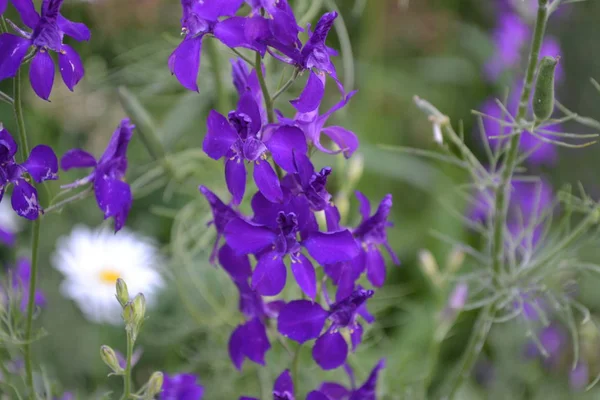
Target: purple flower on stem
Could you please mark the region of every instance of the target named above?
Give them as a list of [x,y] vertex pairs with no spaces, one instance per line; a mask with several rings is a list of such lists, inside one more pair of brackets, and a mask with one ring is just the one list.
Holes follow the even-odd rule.
[[304,196],[310,205],[311,210],[316,211],[321,211],[331,204],[332,195],[327,190],[326,186],[328,177],[331,173],[331,167],[323,167],[319,172],[315,171],[314,167],[307,156],[303,154],[295,154],[296,173],[285,175],[282,184],[293,196]]
[[[312,352],[314,359],[321,368],[327,370],[337,368],[345,362],[348,352],[348,346],[345,339],[338,331],[342,328],[349,328],[351,335],[352,348],[355,349],[362,339],[362,326],[356,320],[357,314],[361,313],[361,309],[366,300],[373,296],[374,292],[371,290],[357,289],[348,297],[331,305],[329,311],[322,308],[319,304],[306,300],[298,300],[290,302],[283,307],[278,317],[278,329],[281,334],[300,343],[313,339],[317,339]],[[327,320],[331,322],[330,326],[321,334]]]
[[[248,91],[253,95],[254,100],[258,106],[259,109],[261,125],[264,126],[268,124],[268,118],[266,110],[264,106],[264,97],[258,79],[257,74],[255,69],[249,70],[246,62],[240,59],[235,60],[231,60],[232,70],[232,79],[234,86],[238,92],[238,96],[241,97]],[[264,70],[262,74],[266,74]]]
[[271,296],[279,294],[285,286],[287,274],[284,259],[289,256],[293,273],[299,286],[307,296],[314,299],[316,295],[316,275],[312,263],[302,252],[303,247],[319,263],[323,265],[352,259],[358,255],[359,249],[349,230],[342,230],[335,232],[319,232],[315,219],[305,199],[301,197],[295,197],[285,204],[271,204],[262,194],[258,193],[251,202],[255,213],[254,222],[249,222],[239,218],[229,222],[225,229],[226,243],[239,254],[256,254],[258,261],[252,277],[252,287],[262,295]]
[[[307,141],[312,144],[319,150],[325,153],[332,154],[336,154],[342,152],[346,158],[350,157],[358,147],[359,143],[356,134],[340,126],[331,126],[325,127],[326,122],[331,115],[338,110],[344,107],[354,95],[357,91],[353,91],[345,95],[343,99],[323,114],[319,114],[319,110],[324,94],[325,85],[324,76],[311,72],[305,88],[298,99],[290,101],[297,111],[298,111],[293,120],[287,119],[280,115],[280,121],[285,124],[297,126],[304,132]],[[321,135],[323,134],[328,137],[338,148],[332,150],[325,147],[321,142]]]
[[53,86],[55,70],[54,63],[48,51],[58,52],[59,69],[65,85],[72,91],[84,74],[84,69],[80,58],[76,51],[69,46],[63,43],[63,36],[67,35],[78,41],[90,40],[90,31],[84,24],[73,22],[63,17],[59,12],[63,0],[43,0],[40,16],[35,10],[32,0],[12,0],[13,4],[19,13],[25,25],[33,31],[27,32],[13,26],[20,36],[6,33],[0,35],[0,81],[15,76],[22,62],[30,47],[34,45],[35,53],[31,63],[29,75],[32,87],[36,94],[44,100],[48,100]]
[[[13,270],[12,281],[12,288],[20,293],[20,303],[19,307],[22,313],[27,311],[29,292],[29,287],[31,276],[31,264],[29,260],[21,257],[17,262],[16,266]],[[46,305],[46,300],[43,292],[38,288],[35,293],[35,300],[34,304],[39,307],[42,307]]]
[[27,160],[22,164],[17,164],[14,158],[18,148],[10,133],[0,125],[0,201],[5,191],[9,186],[13,186],[13,190],[11,198],[11,203],[12,207],[19,216],[32,220],[38,219],[39,214],[43,212],[39,204],[37,191],[28,181],[24,176],[27,172],[34,181],[39,183],[48,180],[57,180],[58,162],[56,156],[51,148],[45,145],[38,145],[32,149]]
[[351,384],[351,388],[347,388],[337,383],[331,382],[324,382],[320,387],[317,393],[318,393],[326,397],[314,397],[314,400],[376,400],[376,389],[377,379],[380,372],[385,366],[385,361],[381,360],[376,365],[371,372],[369,376],[362,386],[356,388],[354,376],[350,368],[347,365],[346,370],[350,378]]
[[213,248],[209,259],[212,264],[214,264],[216,260],[218,248],[226,226],[230,221],[241,216],[237,211],[222,202],[216,195],[203,185],[199,186],[199,190],[206,198],[211,208],[213,216],[213,220],[209,224],[214,224],[217,234]]
[[[289,370],[284,370],[275,381],[273,389],[273,400],[295,400],[294,393],[294,384]],[[246,396],[240,398],[240,400],[259,400],[252,397],[244,397]]]
[[283,201],[283,195],[277,174],[267,160],[267,152],[270,151],[274,161],[286,171],[294,171],[293,151],[307,153],[307,145],[301,130],[291,126],[281,126],[277,128],[266,137],[263,135],[260,111],[254,96],[251,91],[246,91],[240,98],[236,110],[230,112],[227,118],[215,111],[210,112],[207,122],[207,133],[203,143],[203,148],[207,155],[216,160],[225,157],[225,175],[228,188],[233,197],[233,203],[238,204],[242,201],[246,186],[246,171],[245,162],[254,163],[254,180],[262,194],[272,202],[279,202]]
[[105,151],[98,161],[89,153],[81,149],[73,149],[64,154],[61,160],[61,168],[66,171],[75,168],[94,168],[89,175],[70,184],[61,187],[66,188],[75,188],[92,182],[98,206],[103,211],[105,219],[113,217],[115,224],[115,232],[119,231],[124,225],[132,205],[132,196],[129,184],[123,181],[127,167],[127,149],[135,127],[128,119],[123,119],[113,134]]
[[159,396],[159,400],[201,400],[204,394],[204,387],[198,383],[196,375],[181,373],[183,374],[169,375],[164,373],[164,380],[162,388],[162,391]]

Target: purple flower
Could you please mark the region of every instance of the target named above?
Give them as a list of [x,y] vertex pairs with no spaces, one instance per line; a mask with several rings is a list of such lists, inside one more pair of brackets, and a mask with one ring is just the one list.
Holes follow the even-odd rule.
[[129,184],[123,181],[127,167],[126,151],[135,127],[128,119],[123,119],[113,134],[105,151],[98,161],[89,153],[81,149],[73,149],[64,154],[61,160],[61,168],[66,171],[75,168],[93,168],[92,172],[87,176],[63,187],[64,188],[73,188],[93,182],[94,191],[99,208],[103,211],[105,219],[113,216],[115,224],[115,232],[119,231],[124,225],[132,205],[132,196]]
[[[298,111],[293,120],[287,119],[280,115],[280,120],[282,123],[299,127],[303,131],[307,141],[321,151],[330,154],[336,154],[342,152],[346,158],[350,157],[358,147],[359,143],[356,134],[340,126],[331,126],[325,127],[328,118],[336,111],[344,107],[354,95],[357,91],[353,91],[345,95],[343,99],[323,114],[319,114],[319,109],[324,95],[325,83],[324,76],[311,72],[305,88],[299,98],[291,101],[292,104]],[[328,137],[337,147],[337,149],[332,150],[322,146],[321,139],[322,134]]]
[[197,382],[197,378],[195,375],[182,373],[183,374],[169,375],[164,373],[164,380],[162,388],[162,391],[159,396],[159,400],[201,400],[204,394],[204,387]]
[[[264,126],[268,124],[268,118],[266,110],[264,106],[264,99],[261,87],[255,69],[249,70],[246,62],[240,59],[235,60],[231,60],[232,70],[232,79],[234,86],[238,92],[238,96],[241,97],[248,91],[251,93],[259,109],[261,125]],[[266,74],[264,70],[262,74]]]
[[236,110],[230,112],[227,118],[213,110],[209,114],[207,122],[207,133],[203,143],[203,148],[207,155],[214,159],[226,158],[225,167],[226,182],[229,190],[233,197],[233,204],[239,204],[242,200],[245,192],[246,182],[246,162],[254,164],[254,180],[262,194],[272,202],[280,202],[284,199],[278,176],[267,160],[267,152],[270,152],[275,162],[287,171],[295,171],[294,167],[293,152],[307,153],[307,145],[301,130],[291,126],[279,126],[267,135],[263,133],[260,111],[254,96],[251,91],[245,91],[240,98]]
[[323,265],[354,259],[360,250],[348,229],[335,232],[319,232],[315,219],[305,198],[295,197],[285,204],[272,204],[261,193],[257,193],[251,201],[255,214],[252,222],[246,221],[240,218],[232,220],[225,228],[225,237],[228,245],[239,254],[256,254],[258,261],[252,277],[252,288],[262,295],[272,296],[280,293],[285,286],[287,274],[284,258],[288,255],[291,261],[291,268],[297,283],[306,295],[314,299],[316,295],[316,277],[314,268],[311,262],[302,252],[303,247],[319,263]]
[[584,362],[581,361],[576,364],[575,368],[570,371],[569,378],[569,383],[571,388],[576,391],[583,391],[587,387],[589,380],[589,370],[588,365]]
[[[295,400],[294,393],[294,384],[289,370],[284,370],[275,381],[273,389],[273,400]],[[244,397],[246,396],[240,398],[240,400],[259,400],[252,397]]]
[[285,175],[282,184],[293,196],[304,196],[310,205],[311,210],[316,211],[321,211],[331,204],[332,195],[327,190],[326,186],[328,177],[331,173],[331,167],[323,167],[319,172],[315,171],[314,167],[307,156],[303,154],[295,154],[296,173]]
[[[29,259],[22,258],[17,261],[16,266],[13,271],[12,280],[12,285],[13,289],[19,292],[21,296],[20,299],[20,308],[21,312],[26,312],[28,304],[29,291],[29,287],[31,276],[31,265]],[[46,300],[43,292],[38,288],[35,293],[34,304],[39,307],[42,307],[46,305]]]
[[0,200],[1,200],[7,187],[13,185],[13,190],[11,198],[11,203],[12,207],[19,216],[32,220],[38,219],[39,214],[43,211],[39,204],[37,190],[23,177],[27,173],[38,183],[48,180],[57,180],[58,162],[56,156],[51,148],[45,145],[38,145],[32,149],[27,160],[22,164],[17,164],[14,157],[18,148],[10,133],[0,125]]
[[42,3],[41,14],[36,13],[32,0],[12,0],[13,4],[19,13],[25,25],[30,28],[33,32],[26,32],[15,27],[20,36],[7,33],[0,35],[0,81],[15,75],[30,47],[34,45],[35,53],[31,63],[29,75],[32,87],[35,92],[40,98],[48,100],[53,86],[55,70],[53,61],[48,51],[58,52],[59,68],[64,83],[71,91],[84,75],[84,69],[80,58],[76,51],[69,46],[63,43],[63,36],[67,35],[78,41],[90,40],[90,31],[84,24],[73,22],[63,17],[59,12],[63,0],[46,0]]
[[0,0],[0,15],[2,15],[6,9],[8,2],[8,0]]
[[[568,344],[568,335],[558,324],[551,324],[550,325],[542,329],[538,336],[539,342],[547,353],[548,357],[544,358],[543,362],[546,367],[551,368],[555,368],[559,365],[561,356],[565,350],[565,348]],[[540,350],[536,344],[530,341],[525,348],[525,356],[528,358],[535,358],[541,356]]]
[[220,241],[224,234],[225,226],[232,220],[241,216],[237,211],[222,202],[216,195],[203,185],[199,186],[199,190],[206,198],[211,208],[213,216],[213,220],[209,224],[214,224],[217,234],[213,248],[209,259],[212,264],[214,264],[217,256],[217,251]]
[[495,45],[495,52],[492,57],[485,65],[485,72],[487,77],[492,81],[497,80],[504,71],[519,66],[522,59],[523,46],[527,41],[530,35],[530,30],[527,24],[518,16],[512,13],[502,13],[498,18],[498,24],[493,33],[493,38]]
[[331,382],[324,382],[320,387],[318,391],[314,392],[326,397],[317,397],[316,395],[311,399],[310,394],[307,400],[376,400],[376,385],[378,376],[380,372],[385,366],[385,361],[381,360],[373,369],[365,382],[358,388],[355,387],[354,376],[348,366],[346,369],[351,381],[351,388],[347,388],[337,383]]
[[[267,45],[263,43],[263,34],[266,21],[263,17],[242,18],[234,16],[244,0],[199,1],[191,0],[181,0],[182,9],[181,28],[185,38],[169,57],[168,63],[170,70],[184,87],[190,90],[198,91],[197,78],[200,65],[201,50],[203,37],[207,34],[211,34],[229,47],[245,47],[265,54]],[[219,17],[231,17],[220,21]]]
[[[351,335],[352,348],[355,349],[362,339],[362,325],[356,321],[357,314],[361,313],[361,306],[375,293],[371,290],[358,289],[346,298],[331,305],[329,311],[324,310],[319,304],[306,300],[296,300],[289,303],[284,306],[278,316],[278,329],[281,334],[293,340],[303,343],[312,339],[317,339],[313,348],[313,358],[321,368],[327,370],[337,368],[345,362],[348,352],[348,346],[344,338],[338,331],[342,328],[349,328]],[[330,326],[321,334],[327,320],[331,322]]]

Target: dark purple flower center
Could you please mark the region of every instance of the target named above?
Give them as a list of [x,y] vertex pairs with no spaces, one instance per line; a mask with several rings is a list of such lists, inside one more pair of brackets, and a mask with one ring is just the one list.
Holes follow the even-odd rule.
[[354,321],[355,316],[358,309],[367,299],[373,296],[374,292],[373,290],[368,290],[360,289],[355,291],[349,296],[335,303],[331,306],[329,318],[332,322],[334,327],[346,327],[352,324]]
[[275,243],[275,250],[280,254],[291,254],[296,253],[300,250],[300,246],[297,240],[298,224],[298,220],[295,213],[284,213],[282,210],[277,217],[277,224],[279,228],[279,234]]
[[251,130],[252,118],[248,115],[244,113],[236,111],[229,111],[228,118],[230,123],[237,132],[241,140],[245,140],[251,136]]
[[314,174],[310,179],[308,188],[305,188],[305,193],[311,207],[316,210],[323,210],[329,203],[332,196],[327,192],[326,186],[328,177],[331,173],[331,167],[325,167],[319,172]]

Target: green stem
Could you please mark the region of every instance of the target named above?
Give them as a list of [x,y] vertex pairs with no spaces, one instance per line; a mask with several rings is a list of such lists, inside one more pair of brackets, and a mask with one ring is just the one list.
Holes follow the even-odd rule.
[[[504,255],[504,231],[510,197],[510,184],[516,163],[522,130],[518,129],[510,140],[504,168],[502,172],[501,181],[496,190],[496,199],[494,219],[494,226],[492,246],[492,259],[494,275],[497,284],[499,284],[499,278],[502,272],[502,268]],[[516,120],[520,121],[526,118],[531,91],[538,62],[540,50],[546,28],[548,16],[548,0],[539,0],[539,4],[532,45],[529,57],[527,70],[520,99]]]
[[215,40],[209,40],[205,41],[206,45],[205,47],[211,62],[217,98],[216,100],[218,109],[223,113],[228,112],[230,108],[226,89],[221,74],[222,70],[221,59]]
[[25,125],[22,103],[21,92],[21,69],[19,68],[13,81],[13,89],[14,111],[17,124],[18,128],[19,142],[19,148],[21,155],[23,161],[25,161],[29,153],[29,146],[27,140],[27,135]]
[[300,356],[300,353],[302,348],[302,344],[299,344],[294,354],[294,355],[291,368],[292,380],[294,384],[294,389],[295,387],[296,391],[299,385],[298,374],[298,368]]
[[257,51],[255,58],[255,68],[263,96],[269,124],[275,122],[275,117],[273,104],[273,100],[270,95],[268,88],[262,68],[262,60],[261,56]]
[[14,100],[10,96],[5,93],[1,91],[0,92],[0,101],[3,101],[11,105],[12,107],[14,104]]
[[132,360],[133,346],[134,345],[132,336],[128,329],[127,334],[127,345],[126,362],[126,366],[123,378],[124,380],[124,392],[121,400],[129,400],[131,396],[132,387],[131,378]]
[[44,214],[47,214],[51,212],[56,211],[60,209],[66,205],[76,201],[81,200],[85,198],[92,193],[92,185],[84,190],[76,194],[57,203],[48,207],[44,210]]
[[272,101],[274,101],[283,93],[294,83],[297,78],[299,74],[299,70],[295,69],[292,75],[288,81],[280,87],[280,89],[276,91],[274,95],[272,97]]
[[442,398],[452,400],[465,379],[470,373],[487,338],[493,322],[493,315],[495,312],[495,305],[492,303],[484,308],[478,317],[468,342],[467,347],[463,355],[460,367],[456,376],[453,380],[447,395]]
[[35,300],[38,260],[38,253],[40,233],[40,228],[41,222],[39,218],[33,222],[32,242],[31,265],[28,300],[24,350],[25,356],[26,380],[30,391],[30,399],[34,400],[36,398],[33,377],[32,355],[31,350],[32,339],[33,319],[35,304]]

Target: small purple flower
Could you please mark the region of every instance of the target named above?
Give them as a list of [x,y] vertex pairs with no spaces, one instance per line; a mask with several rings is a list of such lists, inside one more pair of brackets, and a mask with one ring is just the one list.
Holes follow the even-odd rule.
[[81,149],[73,149],[64,154],[61,160],[61,168],[66,171],[75,168],[93,168],[92,172],[87,176],[68,185],[64,185],[63,188],[72,188],[84,185],[92,182],[98,206],[103,211],[105,219],[113,217],[115,224],[115,232],[119,231],[124,225],[130,210],[133,201],[130,186],[124,180],[127,167],[127,149],[135,127],[128,119],[123,119],[113,134],[105,151],[98,161],[89,153]]
[[15,75],[30,47],[34,46],[36,53],[32,60],[29,75],[32,87],[36,94],[44,100],[48,100],[53,86],[55,70],[54,63],[48,52],[52,51],[58,53],[59,69],[65,85],[72,91],[84,74],[84,69],[80,58],[76,51],[69,46],[63,43],[63,36],[67,35],[78,41],[90,40],[90,31],[84,24],[73,22],[63,17],[59,12],[63,0],[45,0],[42,4],[41,15],[36,12],[32,0],[12,0],[13,4],[19,13],[25,25],[33,31],[27,32],[14,27],[21,36],[5,33],[0,36],[0,81]]
[[311,399],[310,394],[308,400],[376,400],[376,389],[377,379],[380,372],[385,366],[385,361],[381,360],[373,369],[365,382],[358,388],[355,387],[354,377],[349,367],[346,368],[351,380],[351,388],[347,388],[337,383],[331,382],[324,382],[320,387],[318,391],[311,393],[317,393],[324,397],[317,397],[316,395]]
[[208,156],[216,160],[226,157],[225,172],[227,186],[233,197],[233,203],[238,204],[242,201],[246,186],[246,162],[254,164],[254,180],[262,194],[272,202],[280,202],[284,199],[278,176],[267,160],[267,152],[270,152],[275,162],[285,170],[291,172],[295,171],[294,167],[293,152],[307,153],[307,145],[301,130],[291,126],[282,126],[277,128],[266,137],[262,129],[262,121],[259,108],[255,98],[251,91],[245,91],[240,98],[236,110],[230,112],[227,118],[215,111],[210,112],[207,122],[207,133],[203,143],[203,148]]
[[284,258],[288,255],[291,261],[291,269],[298,284],[306,295],[314,299],[316,295],[316,275],[312,263],[302,252],[303,247],[319,263],[323,265],[349,260],[357,256],[359,249],[349,230],[342,230],[335,232],[319,232],[315,218],[310,209],[307,201],[302,197],[295,197],[285,204],[271,204],[262,194],[257,193],[252,201],[255,216],[253,223],[240,218],[232,220],[225,228],[226,243],[239,254],[256,254],[258,261],[252,277],[252,287],[262,295],[271,296],[279,294],[285,286],[287,274]]
[[[28,304],[29,291],[29,287],[31,276],[31,265],[29,259],[22,258],[17,261],[16,267],[13,269],[12,282],[13,290],[17,290],[20,294],[20,307],[21,312],[26,312]],[[42,307],[46,305],[46,300],[43,292],[38,288],[35,293],[35,299],[34,304],[39,307]]]
[[[294,393],[294,384],[289,370],[284,370],[275,381],[273,389],[273,400],[295,400]],[[259,400],[252,397],[244,397],[246,396],[240,398],[240,400]]]
[[485,65],[485,72],[487,77],[492,81],[497,80],[504,71],[519,66],[522,59],[523,44],[526,43],[530,35],[530,30],[527,24],[518,16],[512,13],[502,13],[498,18],[498,24],[494,31],[493,38],[496,50],[492,57]]
[[283,180],[282,185],[289,190],[292,195],[297,196],[304,196],[307,200],[311,209],[316,212],[321,211],[331,204],[332,195],[327,190],[326,186],[328,177],[331,173],[331,167],[323,167],[319,172],[316,172],[309,158],[303,154],[295,154],[295,158],[296,172],[285,176]]
[[23,176],[27,173],[38,183],[48,180],[57,180],[58,162],[56,156],[51,148],[45,145],[38,145],[32,149],[27,160],[22,164],[17,164],[14,158],[18,148],[16,143],[9,132],[0,125],[0,201],[5,191],[9,186],[13,186],[13,190],[11,198],[11,203],[12,207],[19,216],[32,220],[36,220],[43,211],[39,204],[37,190],[27,181],[29,180]]
[[[333,113],[345,106],[357,91],[353,91],[345,95],[341,101],[336,104],[324,114],[319,114],[319,109],[324,95],[325,85],[325,81],[323,76],[312,72],[305,88],[298,99],[291,101],[292,105],[296,108],[297,112],[293,120],[285,118],[281,115],[279,119],[282,123],[299,127],[303,131],[307,141],[321,151],[328,154],[336,154],[342,152],[347,159],[357,150],[359,143],[356,134],[340,126],[325,126],[328,119]],[[322,146],[321,139],[322,134],[328,137],[337,147],[337,149],[332,150]]]
[[159,396],[159,400],[201,400],[204,394],[204,387],[198,383],[196,375],[183,373],[182,374],[170,375],[164,373],[164,380],[162,388],[162,391]]
[[[560,362],[560,358],[568,344],[568,336],[562,327],[556,324],[552,324],[542,329],[538,334],[539,342],[549,356],[543,359],[543,364],[549,368],[557,368]],[[530,341],[525,348],[525,356],[528,358],[536,358],[542,355],[537,345]]]
[[583,391],[587,387],[589,380],[589,369],[587,363],[581,361],[576,364],[575,368],[570,371],[569,376],[569,383],[571,388],[575,391]]
[[[296,300],[289,303],[284,306],[278,316],[278,329],[281,334],[300,343],[313,339],[317,339],[313,348],[313,358],[321,368],[327,370],[337,368],[345,362],[348,352],[348,346],[344,338],[338,331],[342,328],[348,328],[351,334],[352,348],[355,349],[362,339],[362,326],[356,320],[357,314],[361,313],[362,305],[375,293],[371,290],[358,289],[346,298],[331,305],[329,311],[324,310],[319,304],[306,300]],[[321,334],[327,320],[331,322],[330,326]]]

